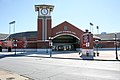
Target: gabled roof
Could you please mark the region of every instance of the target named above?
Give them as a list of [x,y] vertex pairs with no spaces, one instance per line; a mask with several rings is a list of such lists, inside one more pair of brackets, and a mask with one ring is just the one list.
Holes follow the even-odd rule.
[[66,21],[63,22],[59,24],[54,27],[53,28],[53,29],[61,25],[67,24],[74,27],[75,28],[83,32],[84,32],[84,31],[78,28],[74,25]]
[[80,39],[82,34],[85,33],[83,31],[70,23],[66,21],[63,22],[56,26],[52,28],[52,37],[54,37],[64,35],[69,35],[74,36]]

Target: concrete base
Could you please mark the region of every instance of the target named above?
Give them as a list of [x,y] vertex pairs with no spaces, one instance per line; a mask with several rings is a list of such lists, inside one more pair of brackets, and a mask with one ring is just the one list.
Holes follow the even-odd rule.
[[37,52],[43,52],[47,53],[50,52],[51,49],[37,49]]
[[94,56],[93,53],[93,49],[82,49],[82,55],[90,56]]

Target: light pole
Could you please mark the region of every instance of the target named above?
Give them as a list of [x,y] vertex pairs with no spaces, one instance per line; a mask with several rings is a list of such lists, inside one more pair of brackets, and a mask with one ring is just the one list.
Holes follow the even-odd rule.
[[97,34],[99,34],[99,26],[96,26],[97,30]]
[[15,21],[13,21],[9,23],[9,36],[11,33],[11,25],[14,24],[13,32],[15,33]]
[[52,45],[52,39],[54,38],[50,37],[49,36],[49,40],[50,52],[50,59],[52,56],[52,47],[53,43]]
[[98,57],[99,55],[98,49],[99,45],[99,40],[95,40],[96,46],[96,51]]
[[14,41],[13,39],[15,51],[15,55],[16,55],[16,51],[17,45],[17,40],[15,39]]
[[115,51],[116,55],[116,59],[118,60],[117,48],[117,33],[115,33],[115,49],[116,53]]
[[[93,32],[93,28],[92,27],[93,26],[93,23],[90,22],[90,32]],[[92,29],[91,29],[92,28]]]
[[[9,22],[9,37],[11,34],[11,25],[14,24],[13,27],[13,33],[15,33],[15,21],[11,21],[13,22]],[[16,54],[16,46],[13,47],[15,47],[15,56]],[[16,39],[14,42],[14,46],[15,45]],[[10,41],[10,36],[9,39]]]

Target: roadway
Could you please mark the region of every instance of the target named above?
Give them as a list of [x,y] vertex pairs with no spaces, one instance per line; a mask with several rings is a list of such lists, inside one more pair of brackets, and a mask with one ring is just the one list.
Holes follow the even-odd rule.
[[19,56],[8,56],[10,57],[5,57],[0,59],[0,69],[6,70],[12,72],[31,78],[34,80],[120,80],[120,75],[119,77],[120,71],[120,61],[102,61],[86,60],[82,60],[66,59],[48,58],[37,57]]

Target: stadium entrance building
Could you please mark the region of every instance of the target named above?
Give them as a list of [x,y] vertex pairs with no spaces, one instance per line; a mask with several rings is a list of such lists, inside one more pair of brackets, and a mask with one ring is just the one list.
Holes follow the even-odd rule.
[[[17,49],[17,51],[21,51],[21,49],[25,50],[26,51],[45,51],[53,49],[51,50],[55,51],[79,51],[81,49],[86,51],[86,49],[89,51],[88,49],[93,50],[93,36],[89,31],[85,32],[68,22],[66,21],[63,22],[54,27],[52,27],[52,22],[51,13],[53,10],[54,6],[52,5],[35,5],[35,11],[39,12],[38,13],[37,22],[37,31],[24,32],[20,33],[13,34],[8,36],[4,41],[2,49],[3,48],[11,48],[12,50]],[[10,39],[11,40],[11,44],[10,41]],[[8,43],[9,41],[9,44],[6,43]]]
[[81,47],[82,43],[82,41],[81,43],[82,37],[80,36],[82,36],[84,32],[73,25],[69,23],[66,21],[52,28],[52,22],[51,15],[50,15],[53,10],[54,6],[52,5],[35,5],[35,11],[39,12],[38,13],[38,30],[37,45],[38,51],[41,51],[41,49],[45,49],[47,47],[51,47],[52,45],[53,50],[58,51],[64,51],[68,50],[66,51],[79,50],[82,46]]
[[62,50],[75,50],[79,49],[81,45],[80,40],[81,40],[81,36],[83,33],[84,32],[71,24],[65,21],[66,22],[64,22],[57,26],[52,29],[52,37],[53,41],[52,39],[53,45],[53,50],[59,50],[57,51]]

